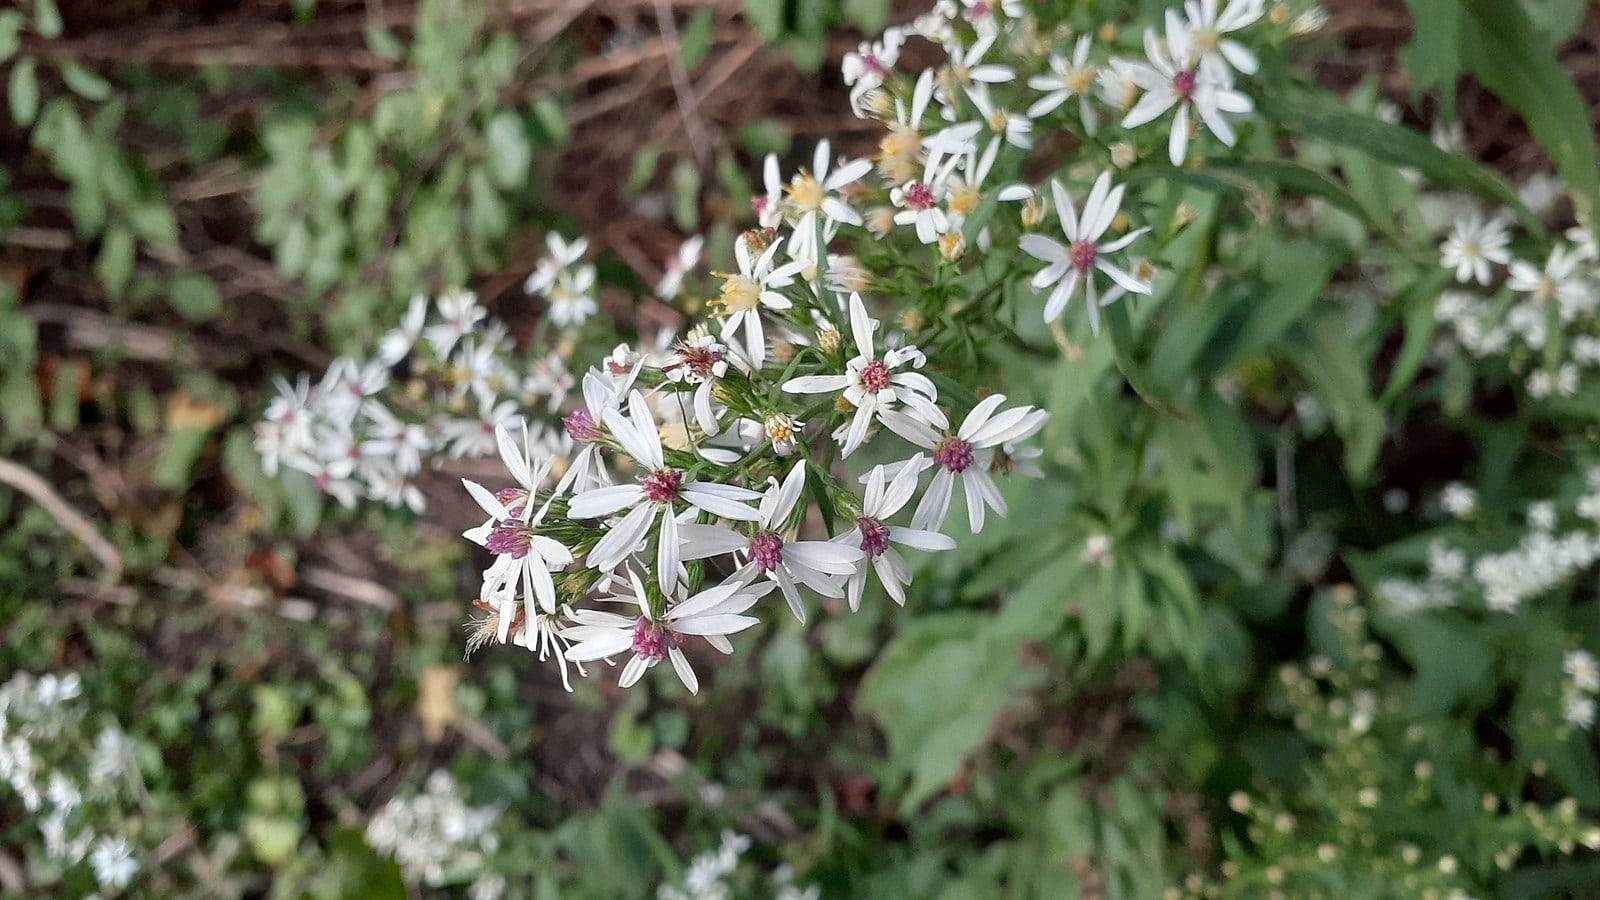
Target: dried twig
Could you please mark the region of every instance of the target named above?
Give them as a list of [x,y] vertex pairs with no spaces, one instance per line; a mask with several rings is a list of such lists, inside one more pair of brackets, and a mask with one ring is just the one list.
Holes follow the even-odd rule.
[[10,487],[29,497],[54,518],[61,527],[84,544],[101,565],[105,581],[113,583],[120,579],[123,568],[120,552],[102,536],[91,522],[68,503],[42,478],[29,469],[7,459],[0,458],[0,483]]
[[689,77],[682,60],[682,45],[669,0],[654,0],[658,26],[664,39],[671,45],[672,50],[667,57],[669,70],[680,119],[685,129],[696,162],[703,167],[707,164],[709,151],[708,140],[705,125],[701,117],[696,90],[689,82]]

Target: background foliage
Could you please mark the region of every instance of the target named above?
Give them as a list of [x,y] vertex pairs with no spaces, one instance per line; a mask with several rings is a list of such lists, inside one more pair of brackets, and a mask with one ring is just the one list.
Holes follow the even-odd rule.
[[[474,523],[441,471],[429,519],[329,507],[305,479],[267,479],[249,443],[268,378],[371,344],[416,294],[468,283],[524,341],[540,317],[519,287],[551,226],[596,236],[605,310],[624,339],[677,321],[678,312],[643,298],[682,235],[743,227],[755,164],[769,150],[806,158],[816,137],[852,138],[836,61],[859,37],[917,11],[864,0],[662,4],[252,2],[232,11],[26,1],[0,13],[7,117],[0,162],[0,675],[77,672],[82,685],[52,765],[92,769],[98,732],[113,721],[129,736],[136,784],[95,800],[95,828],[142,849],[136,896],[651,896],[719,852],[737,897],[814,884],[825,897],[1452,896],[1584,896],[1600,878],[1592,843],[1600,795],[1593,731],[1562,725],[1565,652],[1600,649],[1593,569],[1584,566],[1507,617],[1474,599],[1408,616],[1381,601],[1400,578],[1422,583],[1438,540],[1478,557],[1518,545],[1534,503],[1552,501],[1570,525],[1595,463],[1595,386],[1559,403],[1530,403],[1515,371],[1436,352],[1436,308],[1446,283],[1429,218],[1434,191],[1455,188],[1511,207],[1535,236],[1595,210],[1600,188],[1593,135],[1600,17],[1575,0],[1338,3],[1306,66],[1268,59],[1259,149],[1278,163],[1135,173],[1158,182],[1170,290],[1111,318],[1109,340],[1033,326],[965,363],[1051,411],[1046,480],[1013,497],[1011,517],[925,565],[905,609],[877,600],[804,631],[783,620],[760,635],[748,665],[721,665],[692,701],[667,681],[625,694],[591,680],[570,697],[536,661],[507,649],[460,661],[462,601],[476,589],[457,527]],[[85,868],[52,869],[21,798],[0,792],[0,892],[81,897],[95,885]],[[1526,184],[1552,171],[1571,189],[1564,206],[1535,203]],[[1465,151],[1442,151],[1415,129],[1461,120]],[[1458,518],[1437,502],[1455,482],[1473,487],[1476,512]],[[1092,24],[1106,3],[1044,3]]]

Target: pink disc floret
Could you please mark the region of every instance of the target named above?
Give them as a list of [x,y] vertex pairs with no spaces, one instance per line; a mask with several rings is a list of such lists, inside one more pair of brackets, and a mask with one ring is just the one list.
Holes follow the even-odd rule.
[[682,477],[682,473],[676,470],[663,468],[655,470],[639,479],[640,483],[645,489],[647,498],[652,502],[665,503],[674,500],[677,496]]
[[598,440],[601,436],[601,429],[591,413],[586,409],[580,408],[570,413],[562,419],[567,434],[575,441],[582,442],[592,442]]
[[874,359],[862,368],[859,377],[861,388],[872,395],[889,387],[891,378],[890,372],[886,364],[881,359]]
[[914,182],[905,187],[903,194],[903,200],[906,207],[916,211],[923,211],[933,208],[936,203],[936,199],[930,187],[921,182]]
[[857,518],[857,524],[862,536],[860,548],[868,558],[874,560],[883,555],[889,549],[889,528],[878,520],[867,516]]
[[970,443],[957,437],[949,437],[938,444],[933,453],[935,463],[953,473],[961,473],[971,466],[974,460],[973,448]]
[[1070,250],[1070,264],[1080,273],[1087,273],[1094,265],[1097,258],[1098,250],[1097,246],[1091,241],[1080,241],[1072,244]]
[[677,644],[670,631],[663,626],[642,615],[636,620],[631,648],[636,655],[652,662],[658,662],[666,658],[669,650]]
[[1191,99],[1197,84],[1197,75],[1192,69],[1180,72],[1173,77],[1172,86],[1174,91],[1181,100],[1186,101]]
[[767,574],[778,568],[782,563],[784,542],[780,535],[770,531],[761,531],[752,538],[749,550],[751,559],[761,574]]
[[492,553],[498,555],[509,555],[515,559],[520,559],[528,553],[531,545],[532,528],[518,520],[501,524],[492,530],[485,541],[485,547]]

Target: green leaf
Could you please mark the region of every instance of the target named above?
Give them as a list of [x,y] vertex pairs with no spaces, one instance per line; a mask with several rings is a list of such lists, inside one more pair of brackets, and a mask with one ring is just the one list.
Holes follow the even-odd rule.
[[700,214],[699,202],[702,183],[700,171],[691,160],[683,159],[673,169],[671,175],[671,191],[673,203],[673,213],[675,224],[685,232],[692,232],[698,229]]
[[95,264],[95,271],[101,283],[111,296],[120,297],[131,277],[135,258],[135,242],[131,233],[123,226],[114,226],[107,231]]
[[782,124],[771,119],[759,119],[742,126],[739,131],[739,140],[752,156],[764,156],[769,153],[783,154],[787,152],[792,142],[792,135]]
[[[1267,181],[1277,184],[1280,188],[1300,195],[1321,197],[1364,222],[1381,228],[1388,224],[1374,221],[1362,205],[1346,187],[1324,174],[1291,162],[1264,159],[1230,161],[1222,159],[1208,164],[1208,168],[1238,174],[1257,181]],[[1395,237],[1393,230],[1388,229],[1390,236]]]
[[1433,0],[1405,0],[1414,21],[1411,40],[1400,52],[1400,58],[1406,71],[1420,88],[1429,88],[1440,91],[1445,95],[1447,112],[1453,109],[1455,85],[1461,71],[1459,36],[1462,11],[1455,3]]
[[193,480],[195,466],[205,446],[210,433],[209,429],[191,426],[174,427],[168,434],[166,441],[152,471],[152,479],[157,486],[170,490],[178,490],[187,487]]
[[745,18],[764,41],[775,42],[784,33],[784,0],[744,0],[744,10]]
[[1589,212],[1600,212],[1600,165],[1586,101],[1519,5],[1501,0],[1458,0],[1468,13],[1462,27],[1462,50],[1468,66],[1485,86],[1521,114],[1532,133]]
[[222,312],[222,297],[217,287],[210,277],[201,273],[185,273],[174,278],[169,287],[169,302],[180,315],[192,321],[208,321],[216,318]]
[[67,87],[84,99],[94,102],[100,102],[110,98],[111,86],[107,81],[76,62],[68,61],[61,64],[59,71],[62,78]]
[[1259,98],[1258,104],[1263,117],[1287,129],[1319,138],[1335,145],[1353,148],[1379,160],[1416,169],[1436,183],[1465,189],[1512,208],[1530,231],[1542,234],[1543,228],[1538,219],[1521,201],[1514,189],[1497,175],[1463,155],[1441,150],[1425,136],[1405,127],[1389,124],[1370,116],[1350,111],[1325,94],[1268,91]]
[[364,39],[368,50],[378,57],[391,61],[403,58],[406,47],[390,30],[375,26],[367,29],[364,34]]
[[49,39],[54,39],[61,35],[63,28],[62,19],[55,0],[35,0],[34,5],[33,28],[40,36]]
[[1392,368],[1389,380],[1379,402],[1386,406],[1392,403],[1414,380],[1425,360],[1436,326],[1434,311],[1440,293],[1453,276],[1450,270],[1440,267],[1435,271],[1427,272],[1403,292],[1394,304],[1403,311],[1405,334],[1401,349]]
[[39,91],[35,61],[31,58],[23,58],[14,65],[8,84],[8,101],[12,119],[19,126],[26,127],[32,124],[38,112]]
[[559,146],[564,145],[570,139],[570,129],[564,112],[554,97],[544,96],[535,102],[533,108],[535,120],[550,143]]
[[846,19],[859,30],[867,34],[874,34],[882,31],[888,20],[890,9],[889,0],[843,0],[843,12]]
[[0,10],[0,62],[6,61],[16,52],[20,45],[20,34],[23,24],[23,16],[17,9]]
[[625,186],[625,191],[630,194],[636,194],[649,184],[656,174],[660,158],[660,149],[655,144],[645,144],[635,154]]
[[714,18],[714,8],[707,6],[696,11],[689,19],[680,33],[679,51],[683,66],[687,70],[692,71],[704,60],[712,45]]
[[532,151],[521,121],[517,115],[509,111],[502,111],[491,119],[486,132],[489,148],[488,171],[495,184],[503,189],[510,190],[520,187],[526,182],[532,159]]

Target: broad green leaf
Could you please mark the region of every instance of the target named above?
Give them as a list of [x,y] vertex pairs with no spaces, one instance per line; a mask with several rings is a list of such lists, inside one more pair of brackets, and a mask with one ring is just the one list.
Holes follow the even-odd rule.
[[1409,387],[1420,370],[1432,341],[1436,323],[1434,312],[1440,293],[1453,277],[1450,271],[1441,267],[1421,275],[1396,301],[1396,306],[1402,310],[1405,334],[1400,352],[1391,370],[1389,381],[1380,399],[1381,403],[1387,406]]
[[1564,68],[1518,5],[1500,0],[1457,0],[1467,11],[1462,30],[1463,55],[1472,71],[1484,85],[1522,115],[1534,136],[1550,156],[1557,169],[1591,212],[1600,212],[1600,162],[1589,117],[1589,106]]
[[179,314],[192,321],[208,321],[216,318],[222,312],[222,297],[215,283],[205,274],[196,272],[177,275],[169,285],[169,302]]
[[33,28],[42,38],[53,39],[59,37],[63,29],[63,23],[56,0],[34,0]]
[[1537,218],[1522,203],[1515,191],[1502,178],[1462,155],[1441,150],[1425,136],[1405,127],[1390,124],[1370,116],[1350,111],[1325,94],[1272,91],[1263,94],[1258,101],[1261,116],[1287,129],[1309,135],[1339,146],[1351,147],[1379,160],[1416,169],[1436,183],[1462,188],[1510,207],[1531,231],[1542,234],[1543,230]]
[[8,83],[8,101],[11,117],[18,126],[26,127],[32,124],[38,112],[39,91],[35,61],[31,58],[23,58],[14,65]]
[[509,111],[502,111],[491,119],[486,132],[489,150],[488,171],[495,184],[504,190],[512,190],[520,187],[526,182],[532,158],[532,151],[521,121],[517,115]]
[[843,11],[847,20],[860,31],[867,34],[874,34],[882,31],[888,20],[890,9],[890,0],[843,0]]
[[1406,4],[1414,19],[1411,41],[1401,49],[1399,56],[1408,75],[1422,88],[1440,91],[1445,101],[1445,111],[1447,115],[1454,109],[1455,87],[1462,68],[1459,39],[1462,10],[1456,3],[1436,0],[1406,0]]
[[66,86],[81,97],[92,102],[105,101],[111,95],[111,86],[107,81],[78,63],[68,61],[61,64],[59,72]]
[[[1260,160],[1219,160],[1209,164],[1210,169],[1242,175],[1249,179],[1274,183],[1282,189],[1298,195],[1321,197],[1337,207],[1353,215],[1365,223],[1384,228],[1388,223],[1373,220],[1361,204],[1344,185],[1319,172],[1288,161],[1264,159]],[[1397,237],[1391,228],[1385,228],[1390,237]]]
[[152,471],[152,479],[156,485],[169,490],[178,490],[186,487],[193,481],[195,466],[205,446],[210,433],[209,429],[191,426],[181,426],[168,431],[166,441]]
[[114,226],[107,231],[95,264],[95,271],[103,287],[114,297],[120,297],[127,285],[132,274],[135,257],[135,242],[131,233],[123,226]]
[[0,10],[0,62],[6,61],[16,52],[20,45],[20,34],[23,24],[23,16],[17,9]]
[[745,18],[764,41],[775,42],[783,33],[785,0],[744,0],[744,12]]
[[712,45],[714,18],[714,9],[707,5],[691,15],[680,33],[679,50],[682,63],[686,70],[692,71],[704,60]]

